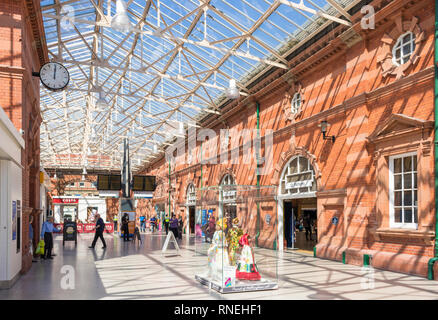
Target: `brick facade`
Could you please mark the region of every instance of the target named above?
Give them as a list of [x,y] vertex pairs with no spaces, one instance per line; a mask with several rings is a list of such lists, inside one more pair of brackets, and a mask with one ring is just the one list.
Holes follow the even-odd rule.
[[32,71],[38,71],[43,63],[48,60],[45,45],[39,1],[33,0],[14,1],[10,0],[5,0],[0,3],[1,24],[0,30],[0,104],[18,131],[23,128],[24,132],[25,148],[22,152],[23,179],[22,184],[23,195],[22,226],[22,255],[23,259],[22,272],[26,272],[31,266],[31,257],[29,253],[29,215],[34,215],[34,233],[36,238],[39,234],[40,196],[40,183],[39,178],[40,168],[39,129],[41,121],[39,102],[40,91],[39,79],[32,76]]
[[[257,124],[256,105],[260,105],[260,133],[262,137],[271,129],[274,133],[272,172],[261,177],[260,184],[278,186],[284,168],[291,158],[299,154],[310,160],[317,175],[318,241],[316,252],[318,257],[340,260],[345,251],[347,263],[362,264],[363,253],[373,254],[372,266],[426,276],[428,259],[433,256],[434,242],[434,196],[433,181],[434,171],[433,146],[434,96],[433,88],[434,74],[433,58],[434,36],[434,0],[408,1],[390,1],[370,1],[376,11],[374,30],[362,30],[360,24],[362,16],[359,9],[353,15],[354,27],[336,26],[298,52],[291,54],[288,59],[289,70],[274,70],[251,87],[249,97],[242,97],[223,106],[221,116],[210,115],[203,118],[201,127],[213,129],[219,136],[219,129],[255,129]],[[388,160],[390,156],[412,151],[416,153],[419,161],[418,230],[391,229],[388,225]],[[169,211],[169,187],[171,192],[171,211],[186,215],[185,204],[187,187],[192,182],[198,190],[201,186],[200,142],[193,151],[198,160],[191,164],[178,161],[172,163],[169,186],[169,163],[162,157],[144,169],[141,173],[157,175],[158,185],[152,204],[161,204]],[[217,186],[226,173],[232,173],[238,185],[256,185],[257,180],[255,160],[244,165],[245,156],[241,142],[239,164],[215,164],[207,163],[202,165],[202,186]],[[410,29],[416,36],[416,53],[406,65],[396,68],[391,65],[391,50],[398,37]],[[291,99],[297,91],[303,96],[303,106],[294,116],[289,112]],[[324,119],[331,125],[327,133],[336,137],[335,142],[323,139],[319,125]],[[205,141],[202,147],[202,160],[210,159]],[[335,215],[340,222],[334,227],[330,222]],[[272,247],[273,242],[262,241],[266,247]],[[216,143],[219,149],[220,141],[214,139],[208,143]]]

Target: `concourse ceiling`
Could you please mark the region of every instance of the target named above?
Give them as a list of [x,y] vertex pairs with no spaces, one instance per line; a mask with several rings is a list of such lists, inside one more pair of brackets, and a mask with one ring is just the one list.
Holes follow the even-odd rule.
[[221,115],[221,106],[227,99],[224,93],[231,79],[235,79],[241,96],[249,94],[247,88],[255,74],[269,68],[287,68],[286,55],[327,21],[351,25],[348,10],[359,1],[349,0],[174,0],[119,0],[125,3],[132,29],[118,31],[111,26],[111,21],[116,14],[116,0],[41,0],[46,40],[50,59],[66,66],[70,75],[70,82],[64,91],[53,92],[41,86],[41,166],[48,169],[120,170],[123,157],[123,139],[128,138],[130,146],[131,166],[134,172],[154,159],[177,137],[183,135],[188,126],[199,126],[199,120],[207,114]]

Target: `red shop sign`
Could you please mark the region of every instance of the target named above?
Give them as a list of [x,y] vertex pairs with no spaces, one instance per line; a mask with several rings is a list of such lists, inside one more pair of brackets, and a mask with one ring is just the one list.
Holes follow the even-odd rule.
[[53,201],[53,203],[70,204],[77,204],[79,200],[78,198],[54,198]]
[[[77,224],[77,232],[80,233],[94,233],[95,231],[95,224]],[[114,231],[114,224],[112,223],[105,223],[105,232],[108,233],[113,233]],[[60,228],[60,231],[55,233],[62,233],[63,225],[62,223],[60,224],[53,223],[56,228]]]

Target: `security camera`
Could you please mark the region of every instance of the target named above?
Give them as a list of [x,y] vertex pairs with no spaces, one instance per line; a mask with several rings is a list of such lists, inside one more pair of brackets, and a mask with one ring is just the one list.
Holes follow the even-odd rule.
[[21,135],[24,135],[25,133],[24,129],[20,129],[19,131]]

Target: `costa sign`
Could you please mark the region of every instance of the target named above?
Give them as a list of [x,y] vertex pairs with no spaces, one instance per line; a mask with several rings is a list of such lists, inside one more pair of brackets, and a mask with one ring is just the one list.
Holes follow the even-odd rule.
[[80,201],[79,200],[78,198],[54,198],[53,201],[53,203],[68,204],[76,204]]
[[[77,232],[80,233],[94,233],[95,231],[95,224],[91,224],[77,224]],[[105,232],[108,233],[113,233],[114,231],[114,224],[112,223],[105,223]],[[56,227],[60,227],[60,232],[56,232],[58,233],[62,233],[63,228],[63,224],[58,224],[54,223],[55,228]]]

